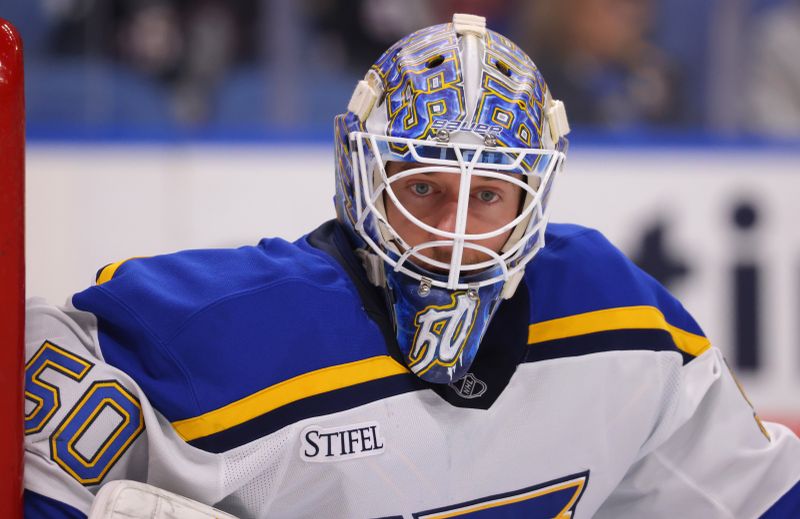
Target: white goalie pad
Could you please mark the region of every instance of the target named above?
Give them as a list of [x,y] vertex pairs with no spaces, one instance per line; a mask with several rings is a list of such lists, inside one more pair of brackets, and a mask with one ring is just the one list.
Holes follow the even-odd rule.
[[237,519],[236,517],[218,510],[212,507],[154,486],[139,482],[124,480],[117,480],[104,485],[98,493],[89,512],[88,519],[226,519]]

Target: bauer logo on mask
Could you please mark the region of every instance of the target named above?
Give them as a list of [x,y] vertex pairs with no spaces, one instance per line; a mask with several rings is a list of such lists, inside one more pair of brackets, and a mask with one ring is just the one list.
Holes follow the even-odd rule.
[[458,361],[471,332],[476,318],[479,302],[477,298],[470,298],[465,290],[451,294],[452,300],[450,304],[442,306],[429,306],[418,312],[415,318],[416,332],[409,354],[409,366],[413,372],[419,375],[423,374],[435,365],[446,368],[452,366]]

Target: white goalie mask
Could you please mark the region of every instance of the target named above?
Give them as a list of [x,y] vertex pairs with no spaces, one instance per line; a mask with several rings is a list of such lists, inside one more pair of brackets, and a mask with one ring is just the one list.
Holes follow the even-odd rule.
[[337,216],[363,247],[365,265],[372,281],[388,291],[399,344],[410,370],[429,382],[449,383],[466,375],[486,329],[501,300],[512,296],[528,263],[543,245],[551,190],[564,162],[568,129],[563,104],[553,100],[531,58],[504,37],[485,29],[481,17],[455,14],[453,23],[427,28],[410,35],[388,49],[358,85],[346,113],[336,117],[337,157]]

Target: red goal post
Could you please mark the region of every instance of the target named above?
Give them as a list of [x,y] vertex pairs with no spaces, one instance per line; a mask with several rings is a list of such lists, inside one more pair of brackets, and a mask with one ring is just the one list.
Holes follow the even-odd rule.
[[24,321],[24,107],[22,42],[16,29],[7,21],[0,19],[0,320],[0,415],[2,419],[0,426],[0,444],[4,452],[0,460],[0,517],[22,518],[23,423],[24,411],[23,391]]

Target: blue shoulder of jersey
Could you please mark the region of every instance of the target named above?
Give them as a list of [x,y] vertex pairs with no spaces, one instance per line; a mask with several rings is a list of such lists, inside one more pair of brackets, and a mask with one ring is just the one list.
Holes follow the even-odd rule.
[[[385,342],[378,327],[365,315],[359,296],[341,267],[330,257],[301,240],[292,244],[279,239],[265,239],[255,246],[224,250],[195,250],[155,257],[133,259],[107,267],[98,274],[98,284],[72,297],[74,307],[97,316],[101,351],[106,361],[130,375],[143,389],[153,406],[167,418],[187,441],[207,434],[206,423],[181,423],[246,398],[260,402],[255,408],[244,405],[230,411],[236,416],[216,417],[234,425],[285,400],[356,379],[405,371],[387,356]],[[267,388],[282,387],[285,391],[259,394]],[[302,378],[312,371],[320,376]]]
[[672,350],[682,354],[686,363],[711,346],[696,322],[677,300],[653,278],[641,270],[597,231],[576,225],[550,224],[546,236],[546,245],[527,268],[525,278],[531,301],[529,345],[536,345],[533,355],[543,359],[569,355],[577,355],[601,351],[628,349]]

